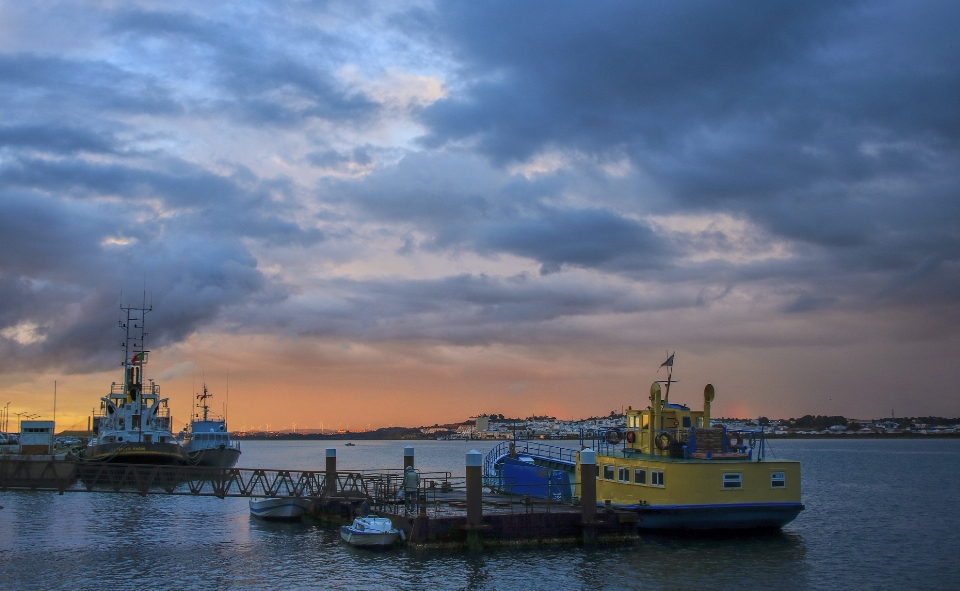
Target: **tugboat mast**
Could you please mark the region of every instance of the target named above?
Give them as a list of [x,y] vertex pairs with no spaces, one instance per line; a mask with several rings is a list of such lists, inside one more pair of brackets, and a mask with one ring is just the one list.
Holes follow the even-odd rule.
[[119,320],[120,328],[125,329],[124,352],[124,391],[126,403],[137,403],[139,411],[134,417],[138,431],[138,441],[143,442],[143,427],[142,423],[143,405],[142,393],[143,387],[143,367],[146,362],[147,352],[144,347],[144,339],[147,334],[145,330],[145,315],[152,310],[152,306],[147,308],[144,295],[144,302],[141,307],[128,306],[124,307],[121,303],[120,310],[126,313],[126,321]]

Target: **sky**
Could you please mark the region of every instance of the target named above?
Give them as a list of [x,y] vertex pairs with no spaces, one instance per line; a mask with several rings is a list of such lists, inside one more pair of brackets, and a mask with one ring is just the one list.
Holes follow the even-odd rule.
[[672,400],[700,408],[705,383],[717,386],[714,416],[960,416],[960,43],[958,2],[630,2],[106,1],[0,3],[0,405],[52,419],[55,381],[58,428],[79,428],[123,371],[119,306],[149,303],[147,376],[158,381],[177,421],[188,420],[194,395],[205,382],[232,429],[370,428],[443,424],[487,412],[577,419],[646,405],[650,382],[667,377],[660,364],[676,350]]

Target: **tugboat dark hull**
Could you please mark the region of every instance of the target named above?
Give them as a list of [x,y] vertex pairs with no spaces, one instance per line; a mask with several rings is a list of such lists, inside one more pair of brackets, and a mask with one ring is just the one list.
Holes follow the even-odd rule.
[[85,461],[114,463],[133,464],[166,465],[185,465],[189,463],[187,456],[181,445],[174,443],[156,443],[118,442],[112,443],[100,444],[84,448],[81,452],[81,459]]

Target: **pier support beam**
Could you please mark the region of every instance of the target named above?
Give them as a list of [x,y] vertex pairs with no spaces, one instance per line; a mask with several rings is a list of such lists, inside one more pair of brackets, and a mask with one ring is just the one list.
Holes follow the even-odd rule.
[[580,472],[580,490],[581,520],[583,528],[583,543],[588,544],[594,543],[596,538],[596,479],[597,475],[596,452],[590,448],[582,450],[579,454]]
[[467,519],[467,545],[470,550],[482,550],[482,536],[481,532],[482,522],[482,455],[477,450],[472,450],[466,454],[466,497]]
[[327,495],[335,494],[337,491],[337,471],[336,448],[332,447],[326,447],[326,461],[325,476],[327,484]]
[[405,472],[407,467],[414,467],[414,448],[411,446],[404,447],[403,464],[403,468]]

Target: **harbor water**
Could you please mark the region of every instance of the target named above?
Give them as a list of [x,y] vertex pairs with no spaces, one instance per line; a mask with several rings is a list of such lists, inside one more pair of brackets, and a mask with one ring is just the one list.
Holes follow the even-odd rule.
[[[960,504],[956,503],[960,482],[960,439],[809,439],[773,441],[772,450],[779,456],[802,461],[804,513],[780,532],[689,536],[642,536],[637,544],[615,547],[555,547],[492,550],[474,554],[458,551],[364,551],[343,545],[336,530],[310,523],[290,524],[262,522],[250,517],[246,499],[98,493],[0,492],[0,589],[176,589],[180,590],[259,589],[664,589],[960,589]],[[399,468],[404,445],[414,445],[419,470],[463,473],[464,454],[472,448],[487,453],[494,441],[357,441],[355,446],[323,441],[289,442],[244,441],[239,466],[323,470],[325,447],[336,446],[340,469]]]

